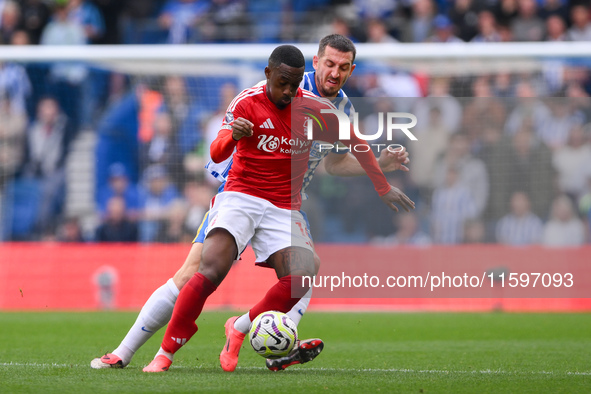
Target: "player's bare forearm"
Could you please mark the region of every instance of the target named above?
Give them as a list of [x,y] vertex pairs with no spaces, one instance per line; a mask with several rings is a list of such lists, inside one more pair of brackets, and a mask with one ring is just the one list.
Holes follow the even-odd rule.
[[[326,170],[330,175],[343,177],[362,176],[367,174],[357,159],[351,153],[343,154],[339,154],[330,152],[324,160]],[[378,161],[379,166],[383,173],[386,173],[398,170],[405,171],[410,171],[405,165],[410,161],[408,153],[403,146],[401,149],[394,152],[387,149],[383,149],[380,154]]]
[[[363,168],[367,175],[371,180],[376,190],[381,197],[390,192],[390,187],[384,175],[380,169],[377,161],[371,149],[363,148],[361,149],[353,149],[353,154]],[[352,146],[358,146],[367,145],[366,143],[358,138],[353,136],[350,141],[352,142]]]

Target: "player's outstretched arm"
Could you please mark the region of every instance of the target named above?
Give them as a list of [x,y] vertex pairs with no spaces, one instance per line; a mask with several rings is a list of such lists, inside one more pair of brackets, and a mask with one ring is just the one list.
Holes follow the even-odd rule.
[[[356,158],[351,153],[341,154],[331,152],[325,157],[324,161],[325,169],[330,175],[344,177],[367,175],[365,171]],[[409,171],[405,164],[410,163],[409,155],[405,148],[403,146],[394,152],[390,150],[386,149],[381,150],[378,163],[383,173],[386,173],[398,170],[405,171]]]
[[380,197],[385,204],[397,212],[399,211],[395,203],[400,205],[405,211],[409,212],[410,210],[415,208],[415,203],[399,189],[391,185],[391,190],[386,194]]
[[[399,204],[407,211],[414,208],[414,202],[407,197],[403,192],[387,183],[387,181],[384,175],[380,170],[378,163],[373,153],[368,149],[361,149],[359,150],[354,150],[353,153],[371,180],[382,201],[389,207],[397,212],[399,211],[395,204],[395,203]],[[355,145],[362,145],[367,143],[355,136],[351,136],[351,142]]]

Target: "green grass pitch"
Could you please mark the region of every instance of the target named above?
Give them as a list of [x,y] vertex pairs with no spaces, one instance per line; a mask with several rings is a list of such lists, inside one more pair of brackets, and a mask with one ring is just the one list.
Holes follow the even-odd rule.
[[323,353],[313,362],[276,373],[266,370],[263,360],[245,341],[237,370],[233,373],[224,373],[219,366],[218,356],[224,341],[223,324],[232,312],[207,312],[198,320],[200,330],[188,345],[180,350],[169,372],[148,375],[140,370],[151,360],[159,345],[164,331],[158,332],[138,353],[126,369],[93,370],[89,366],[91,359],[114,349],[135,319],[136,313],[111,312],[89,313],[40,313],[0,313],[0,393],[75,393],[98,392],[118,393],[137,392],[256,392],[269,393],[338,392],[364,393],[369,392],[465,392],[469,393],[492,392],[591,392],[591,314],[439,313],[308,313],[299,327],[301,337],[322,337],[326,344]]

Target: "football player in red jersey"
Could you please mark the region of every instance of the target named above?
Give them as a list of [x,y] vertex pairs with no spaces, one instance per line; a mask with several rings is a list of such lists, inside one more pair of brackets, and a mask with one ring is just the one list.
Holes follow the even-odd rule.
[[[223,161],[237,148],[224,192],[216,196],[210,215],[209,229],[203,247],[202,259],[198,271],[181,290],[160,349],[155,358],[143,371],[148,372],[160,372],[168,370],[174,355],[197,331],[196,321],[208,297],[224,279],[234,261],[250,240],[258,261],[265,261],[275,269],[279,281],[270,289],[262,300],[249,311],[250,320],[266,310],[289,311],[308,289],[303,286],[301,277],[315,275],[312,243],[305,231],[298,232],[303,226],[304,219],[298,210],[301,202],[300,189],[291,185],[300,185],[307,167],[310,141],[305,140],[303,130],[298,134],[291,129],[291,98],[306,96],[299,87],[304,72],[305,60],[300,51],[292,45],[281,45],[274,50],[265,69],[267,85],[245,90],[231,104],[223,127],[210,149],[213,161]],[[386,205],[395,209],[394,202],[412,208],[412,201],[389,185],[379,167],[373,153],[369,151],[353,153],[372,181],[376,190]],[[219,357],[225,371],[234,371],[238,360],[238,352],[245,335],[234,327],[235,317],[226,323],[227,351]],[[303,149],[294,153],[290,148],[290,140],[295,138]],[[336,127],[329,127],[328,143],[337,139]],[[350,142],[358,146],[366,143],[352,134]],[[316,100],[319,106],[331,107],[324,102]]]
[[[209,212],[205,216],[186,259],[175,275],[152,293],[142,308],[136,320],[117,348],[110,353],[92,360],[91,367],[98,369],[107,368],[122,368],[128,365],[136,351],[161,328],[169,322],[179,291],[197,271],[200,264],[202,248],[209,217]],[[355,67],[354,63],[356,52],[354,44],[344,36],[333,34],[323,38],[320,42],[317,56],[314,56],[314,71],[305,73],[300,87],[323,97],[336,98],[347,98],[341,88],[350,76]],[[313,141],[308,164],[308,168],[302,188],[302,196],[321,160],[325,162],[326,171],[335,176],[357,176],[366,174],[363,169],[352,155],[340,150],[338,152],[318,151],[317,142]],[[267,361],[267,367],[272,370],[285,369],[291,365],[311,361],[322,349],[322,341],[312,339],[301,341],[301,347],[286,357]],[[378,160],[383,173],[398,170],[409,171],[405,164],[409,162],[407,151],[393,153],[388,150],[383,150]],[[231,166],[231,162],[222,165],[209,162],[208,168],[222,183],[221,191],[225,183],[225,175]],[[308,305],[310,294],[297,303],[288,314],[298,324]],[[348,111],[347,102],[342,100],[344,112]],[[338,85],[339,90],[331,89],[335,81]],[[224,127],[229,127],[227,123],[231,115],[227,115]],[[319,258],[315,255],[316,265],[320,264]],[[270,126],[266,120],[263,124]]]

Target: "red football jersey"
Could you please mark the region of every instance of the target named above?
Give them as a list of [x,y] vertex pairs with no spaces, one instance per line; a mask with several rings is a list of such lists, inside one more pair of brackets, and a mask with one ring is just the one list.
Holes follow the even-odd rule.
[[[245,89],[235,98],[229,106],[218,137],[211,147],[211,157],[220,157],[220,147],[224,145],[223,160],[230,155],[235,144],[236,150],[224,190],[244,193],[265,199],[280,208],[299,210],[301,203],[301,188],[304,175],[308,167],[309,153],[312,142],[306,137],[305,123],[309,116],[302,110],[294,111],[291,104],[283,109],[277,108],[266,96],[266,85]],[[373,153],[354,154],[362,164],[366,164],[371,169],[368,173],[381,196],[391,189],[378,167]],[[234,120],[240,117],[248,120],[254,125],[252,137],[243,137],[236,143],[231,136],[231,131]],[[305,97],[311,99],[306,111],[319,113],[321,108],[335,108],[328,100],[322,99],[305,90],[299,89],[295,97]],[[323,132],[322,140],[331,143],[338,139],[338,125],[334,116],[328,119],[334,118],[334,124],[327,124],[327,130]],[[350,141],[361,144],[365,142],[354,137]]]

